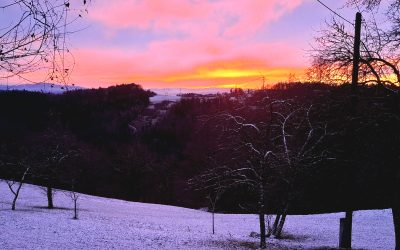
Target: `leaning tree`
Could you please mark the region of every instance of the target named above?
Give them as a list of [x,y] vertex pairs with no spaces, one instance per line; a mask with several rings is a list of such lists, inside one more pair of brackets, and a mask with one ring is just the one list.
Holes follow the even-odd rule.
[[35,158],[28,148],[24,147],[19,147],[10,142],[6,144],[0,144],[0,170],[2,173],[2,175],[6,177],[5,181],[12,195],[11,209],[16,211],[16,204],[23,186],[25,183],[29,175],[31,174],[33,166],[34,166]]

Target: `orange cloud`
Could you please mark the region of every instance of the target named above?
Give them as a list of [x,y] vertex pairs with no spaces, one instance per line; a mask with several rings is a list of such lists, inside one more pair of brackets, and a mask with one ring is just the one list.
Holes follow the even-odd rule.
[[[251,46],[237,46],[233,43],[225,43],[221,40],[191,42],[176,40],[152,43],[147,50],[139,51],[134,49],[128,50],[113,48],[94,48],[76,49],[74,55],[77,60],[69,82],[81,85],[94,87],[99,86],[106,86],[119,83],[135,82],[141,84],[145,87],[194,87],[219,86],[258,87],[262,84],[261,77],[264,76],[268,83],[287,80],[289,73],[295,73],[300,76],[301,69],[304,64],[301,60],[301,55],[288,44],[281,43],[277,44],[255,44]],[[30,75],[29,79],[42,80],[39,76],[45,72],[37,72]]]

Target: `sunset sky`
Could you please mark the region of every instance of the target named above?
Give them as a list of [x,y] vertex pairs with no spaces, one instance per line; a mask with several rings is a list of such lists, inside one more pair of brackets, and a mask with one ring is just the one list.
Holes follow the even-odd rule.
[[[315,0],[167,0],[93,0],[89,8],[89,13],[76,23],[74,28],[83,30],[70,35],[68,43],[75,59],[75,67],[69,82],[88,87],[106,86],[123,83],[137,83],[147,88],[180,88],[229,87],[256,88],[261,86],[263,75],[267,84],[287,80],[291,72],[301,78],[303,70],[310,64],[307,54],[313,35],[332,14]],[[324,0],[326,4],[339,12],[349,20],[354,20],[353,11],[341,9],[345,1]]]

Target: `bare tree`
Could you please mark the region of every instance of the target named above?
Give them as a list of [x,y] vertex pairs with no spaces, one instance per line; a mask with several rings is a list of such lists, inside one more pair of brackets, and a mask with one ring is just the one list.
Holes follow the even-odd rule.
[[[310,52],[312,60],[312,65],[307,72],[310,80],[315,81],[333,83],[347,83],[351,81],[353,62],[353,40],[354,42],[353,26],[348,25],[334,18],[326,22],[326,27],[318,32],[315,38],[315,42]],[[371,84],[375,83],[384,86],[395,86],[400,84],[400,73],[399,69],[400,57],[400,50],[397,39],[388,31],[380,27],[373,14],[368,20],[364,20],[362,29],[359,73],[359,84]]]
[[80,167],[76,164],[75,160],[78,160],[82,154],[83,153],[78,150],[71,150],[71,152],[73,152],[68,160],[72,160],[71,164],[68,164],[68,166],[63,166],[67,168],[63,171],[62,182],[67,185],[70,185],[70,190],[69,190],[64,193],[72,200],[73,204],[73,208],[74,214],[73,219],[78,219],[78,214],[79,206],[78,201],[80,197],[80,195],[77,191],[77,187],[79,184],[79,179],[81,172],[81,171]]
[[70,157],[73,157],[78,153],[74,150],[66,150],[62,149],[60,145],[55,145],[55,147],[50,150],[47,155],[44,163],[45,167],[45,173],[44,173],[46,181],[46,192],[48,203],[48,208],[50,209],[54,208],[53,198],[54,192],[53,188],[55,184],[61,164],[65,161]]
[[219,185],[223,186],[227,188],[232,187],[238,187],[242,186],[251,190],[255,193],[258,201],[257,208],[259,217],[260,233],[260,248],[266,248],[266,234],[265,219],[266,209],[265,204],[269,178],[271,178],[270,171],[272,167],[272,163],[275,159],[275,155],[271,150],[271,144],[266,131],[269,127],[263,122],[249,122],[243,117],[226,113],[220,115],[220,118],[226,120],[227,124],[225,128],[225,139],[222,143],[226,145],[221,145],[221,149],[226,149],[232,153],[232,157],[229,161],[230,168],[227,164],[217,171],[223,171],[223,174],[216,173],[224,178]]
[[15,145],[11,142],[6,142],[8,143],[0,144],[0,169],[5,180],[13,196],[12,204],[11,209],[14,210],[16,209],[16,203],[20,193],[22,187],[26,180],[32,169],[35,164],[35,160],[31,152],[26,148]]
[[18,163],[18,166],[24,168],[24,172],[22,174],[21,178],[18,180],[6,180],[6,182],[10,190],[13,194],[14,195],[11,209],[14,210],[16,209],[16,203],[19,196],[20,191],[25,181],[25,179],[29,171],[30,168],[31,167],[23,163]]
[[26,73],[34,72],[40,70],[45,70],[48,72],[45,80],[53,80],[59,82],[65,83],[71,69],[65,60],[70,52],[67,47],[66,42],[67,35],[74,31],[68,31],[69,25],[82,16],[87,10],[85,7],[88,1],[84,0],[79,4],[75,1],[63,0],[56,0],[52,1],[44,0],[3,0],[0,5],[0,10],[7,20],[2,22],[0,28],[0,78],[8,78],[17,76],[27,80]]
[[216,207],[217,203],[220,198],[221,194],[222,194],[223,190],[222,188],[217,188],[214,192],[210,192],[207,196],[208,199],[210,204],[210,207],[212,215],[212,234],[215,234],[215,215]]
[[78,218],[78,202],[80,195],[75,190],[75,180],[72,180],[71,186],[71,190],[69,191],[67,191],[67,197],[68,195],[71,199],[73,203],[74,209],[73,208],[74,214],[73,219],[77,220]]
[[[313,171],[326,159],[328,159],[329,153],[324,143],[327,136],[327,126],[324,122],[312,120],[313,105],[307,106],[301,105],[289,100],[284,101],[274,101],[269,104],[271,115],[271,123],[274,128],[271,135],[274,147],[274,154],[278,159],[276,168],[279,173],[279,178],[283,181],[285,193],[282,196],[282,208],[281,212],[277,214],[271,233],[279,239],[292,201],[299,189],[299,185],[303,185],[298,180],[300,177]],[[274,108],[275,104],[281,107]]]
[[356,7],[363,10],[363,12],[375,13],[382,13],[384,17],[385,22],[389,24],[385,29],[385,33],[393,44],[395,46],[400,46],[400,0],[391,0],[387,1],[377,0],[347,0],[347,7]]
[[264,202],[265,190],[263,185],[256,180],[248,177],[246,172],[255,173],[255,171],[248,168],[241,168],[237,169],[225,166],[220,167],[211,169],[200,175],[196,177],[198,183],[203,183],[203,189],[223,188],[226,191],[232,189],[232,188],[249,187],[258,193],[258,211],[260,227],[260,248],[266,248],[265,216],[265,209]]
[[[272,186],[278,182],[283,183],[285,192],[281,196],[283,205],[282,210],[277,216],[272,232],[276,237],[280,237],[292,199],[295,194],[298,176],[303,172],[308,171],[319,164],[327,154],[322,144],[326,135],[326,127],[311,121],[312,106],[305,108],[301,105],[289,100],[285,101],[273,101],[260,108],[268,111],[267,120],[256,119],[252,120],[240,115],[234,115],[230,113],[222,113],[211,119],[215,119],[222,139],[217,151],[221,151],[227,159],[219,161],[215,166],[197,177],[198,181],[204,189],[216,190],[222,187],[225,190],[244,187],[252,191],[257,196],[257,211],[259,216],[260,232],[260,248],[266,248],[266,230],[265,219],[268,190],[272,190]],[[247,114],[252,113],[244,107],[241,112]]]

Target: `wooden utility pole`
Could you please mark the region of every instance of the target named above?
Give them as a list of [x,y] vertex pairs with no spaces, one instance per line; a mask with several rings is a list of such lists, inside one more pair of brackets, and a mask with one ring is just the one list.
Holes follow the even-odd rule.
[[360,57],[360,53],[361,33],[361,28],[362,16],[360,12],[357,12],[356,15],[355,29],[354,48],[353,61],[352,80],[352,85],[354,89],[357,86],[358,82],[359,65]]
[[[361,31],[361,26],[362,16],[360,12],[357,12],[356,15],[355,29],[354,46],[353,60],[352,81],[352,90],[354,96],[355,94],[358,81],[359,66],[360,56]],[[352,207],[349,207],[346,213],[345,218],[340,219],[340,227],[339,244],[340,248],[352,249],[352,224],[353,214]],[[350,190],[349,191],[352,195],[352,187],[351,182],[352,184],[354,173],[353,175],[353,170],[350,169],[349,176],[350,185],[349,186]],[[355,105],[355,102],[352,104]]]

